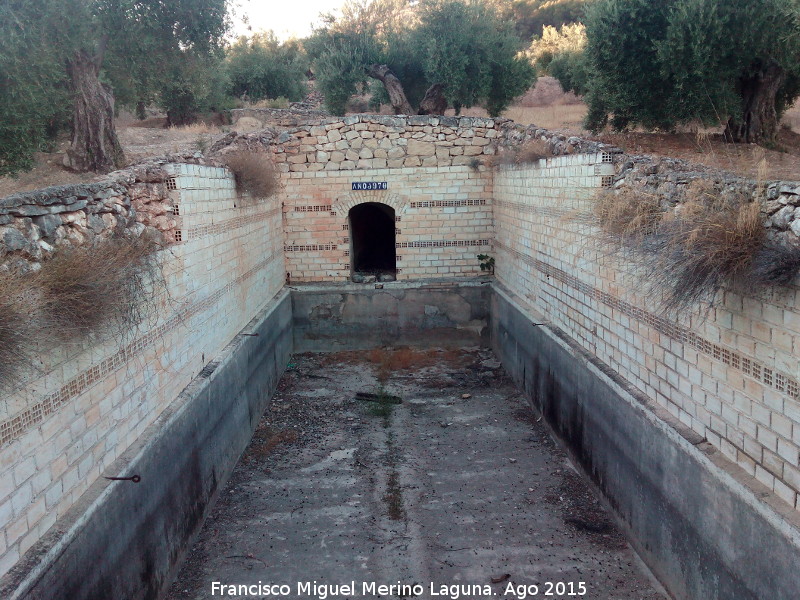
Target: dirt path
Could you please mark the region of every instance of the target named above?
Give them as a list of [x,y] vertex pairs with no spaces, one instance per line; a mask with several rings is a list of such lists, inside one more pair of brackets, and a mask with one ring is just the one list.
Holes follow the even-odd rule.
[[[594,600],[651,600],[664,598],[640,570],[632,551],[598,502],[530,412],[489,351],[478,350],[418,352],[407,350],[296,356],[259,428],[188,558],[169,596],[172,600],[212,598],[212,584],[284,584],[287,598],[342,598],[442,598],[557,598],[582,597]],[[239,598],[272,598],[279,594],[253,588],[250,592],[224,596]],[[356,401],[356,392],[376,392],[384,402]],[[420,586],[414,589],[371,590],[371,584]],[[354,583],[355,590],[312,587]],[[402,404],[390,404],[387,394],[401,397]],[[298,582],[309,583],[311,589],[298,588]]]

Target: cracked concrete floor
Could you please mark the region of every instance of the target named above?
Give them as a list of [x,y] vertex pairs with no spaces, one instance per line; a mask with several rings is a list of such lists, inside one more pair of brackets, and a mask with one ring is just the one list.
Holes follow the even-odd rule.
[[[362,583],[422,585],[421,598],[478,598],[490,593],[497,598],[557,598],[582,597],[593,600],[648,600],[665,598],[645,572],[619,530],[528,407],[489,350],[472,348],[454,351],[401,349],[295,355],[249,446],[203,528],[168,596],[172,600],[212,598],[212,581],[228,584],[286,584],[291,598],[325,598],[298,588],[298,582],[336,585],[355,582],[355,591],[344,589],[327,597],[344,598],[379,597]],[[355,398],[358,391],[378,394],[383,402],[366,402]],[[390,590],[383,598],[408,597],[408,590]],[[439,586],[480,585],[480,590],[445,589]],[[274,594],[227,595],[236,598],[274,598]],[[388,403],[387,394],[401,397],[401,404]]]

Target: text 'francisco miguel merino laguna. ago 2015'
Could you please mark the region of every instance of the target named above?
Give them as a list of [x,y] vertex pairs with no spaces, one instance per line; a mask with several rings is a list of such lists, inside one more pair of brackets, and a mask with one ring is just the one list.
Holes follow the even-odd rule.
[[582,582],[544,582],[540,584],[517,584],[510,581],[501,586],[492,586],[488,584],[437,584],[432,582],[427,586],[418,583],[406,584],[399,582],[392,584],[379,584],[375,582],[360,582],[360,586],[354,581],[342,584],[328,584],[315,582],[298,582],[294,587],[287,584],[272,584],[259,582],[255,584],[227,584],[214,581],[211,587],[211,595],[220,597],[231,596],[250,596],[262,598],[289,596],[294,589],[296,597],[323,600],[330,598],[359,596],[368,597],[420,597],[427,592],[428,597],[452,600],[457,600],[469,597],[491,596],[511,597],[521,600],[538,597],[583,597],[587,592],[586,584]]

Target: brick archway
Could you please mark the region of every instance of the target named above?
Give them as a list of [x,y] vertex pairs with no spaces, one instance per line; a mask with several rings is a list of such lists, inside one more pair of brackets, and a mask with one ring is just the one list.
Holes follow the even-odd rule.
[[399,216],[403,214],[408,207],[409,203],[407,198],[398,194],[385,190],[372,190],[366,191],[352,192],[336,199],[332,204],[332,210],[342,217],[346,219],[351,208],[363,203],[378,203],[387,205],[394,209],[395,215]]

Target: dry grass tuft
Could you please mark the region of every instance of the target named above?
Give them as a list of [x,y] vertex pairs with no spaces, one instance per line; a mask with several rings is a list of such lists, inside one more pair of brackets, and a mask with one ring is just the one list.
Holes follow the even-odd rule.
[[661,301],[665,313],[677,313],[700,303],[713,304],[714,298],[724,285],[738,286],[751,278],[757,256],[761,281],[777,282],[798,258],[789,252],[779,268],[774,262],[774,252],[767,252],[766,235],[760,203],[745,193],[721,193],[711,182],[697,181],[689,186],[685,201],[673,210],[659,215],[656,200],[632,191],[624,191],[615,195],[603,194],[598,198],[597,211],[603,231],[621,247],[632,251],[644,269],[644,280],[649,294]]
[[768,240],[753,256],[749,281],[753,286],[786,286],[791,284],[800,272],[800,245],[794,243],[782,242],[774,240]]
[[39,290],[42,310],[53,332],[66,341],[80,337],[101,336],[105,333],[125,335],[146,317],[156,290],[162,279],[156,252],[163,247],[161,241],[144,235],[139,237],[117,237],[106,239],[87,247],[65,248],[56,253],[53,258],[43,264],[41,270],[33,276],[31,284]]
[[288,109],[290,103],[287,97],[279,97],[277,98],[270,98],[264,99],[251,103],[244,103],[249,107],[256,108],[279,109]]
[[711,200],[690,200],[681,206],[681,211],[665,214],[652,234],[645,239],[646,254],[652,258],[649,270],[649,283],[652,288],[663,292],[665,309],[669,312],[686,309],[700,302],[712,303],[715,296],[726,283],[738,284],[750,270],[752,259],[764,243],[766,232],[757,202],[743,200],[734,203],[718,198]]
[[189,133],[198,135],[207,134],[218,134],[222,131],[221,127],[201,121],[198,121],[193,123],[179,126],[173,125],[168,128],[172,132],[178,132]]
[[241,206],[252,206],[267,198],[276,194],[280,189],[280,179],[279,174],[270,156],[264,153],[260,153],[244,151],[237,151],[225,156],[225,164],[234,174],[237,192],[240,197]]
[[35,297],[25,277],[20,274],[9,272],[0,272],[0,334],[0,389],[9,390],[20,372],[30,361],[30,355],[35,335],[34,313]]
[[540,139],[532,139],[497,156],[495,162],[499,164],[514,165],[522,165],[535,163],[541,160],[553,156],[551,147],[547,141]]
[[635,240],[652,233],[662,213],[658,200],[655,196],[629,188],[623,188],[618,191],[605,191],[598,194],[594,207],[601,228],[608,238],[623,245],[628,245]]

